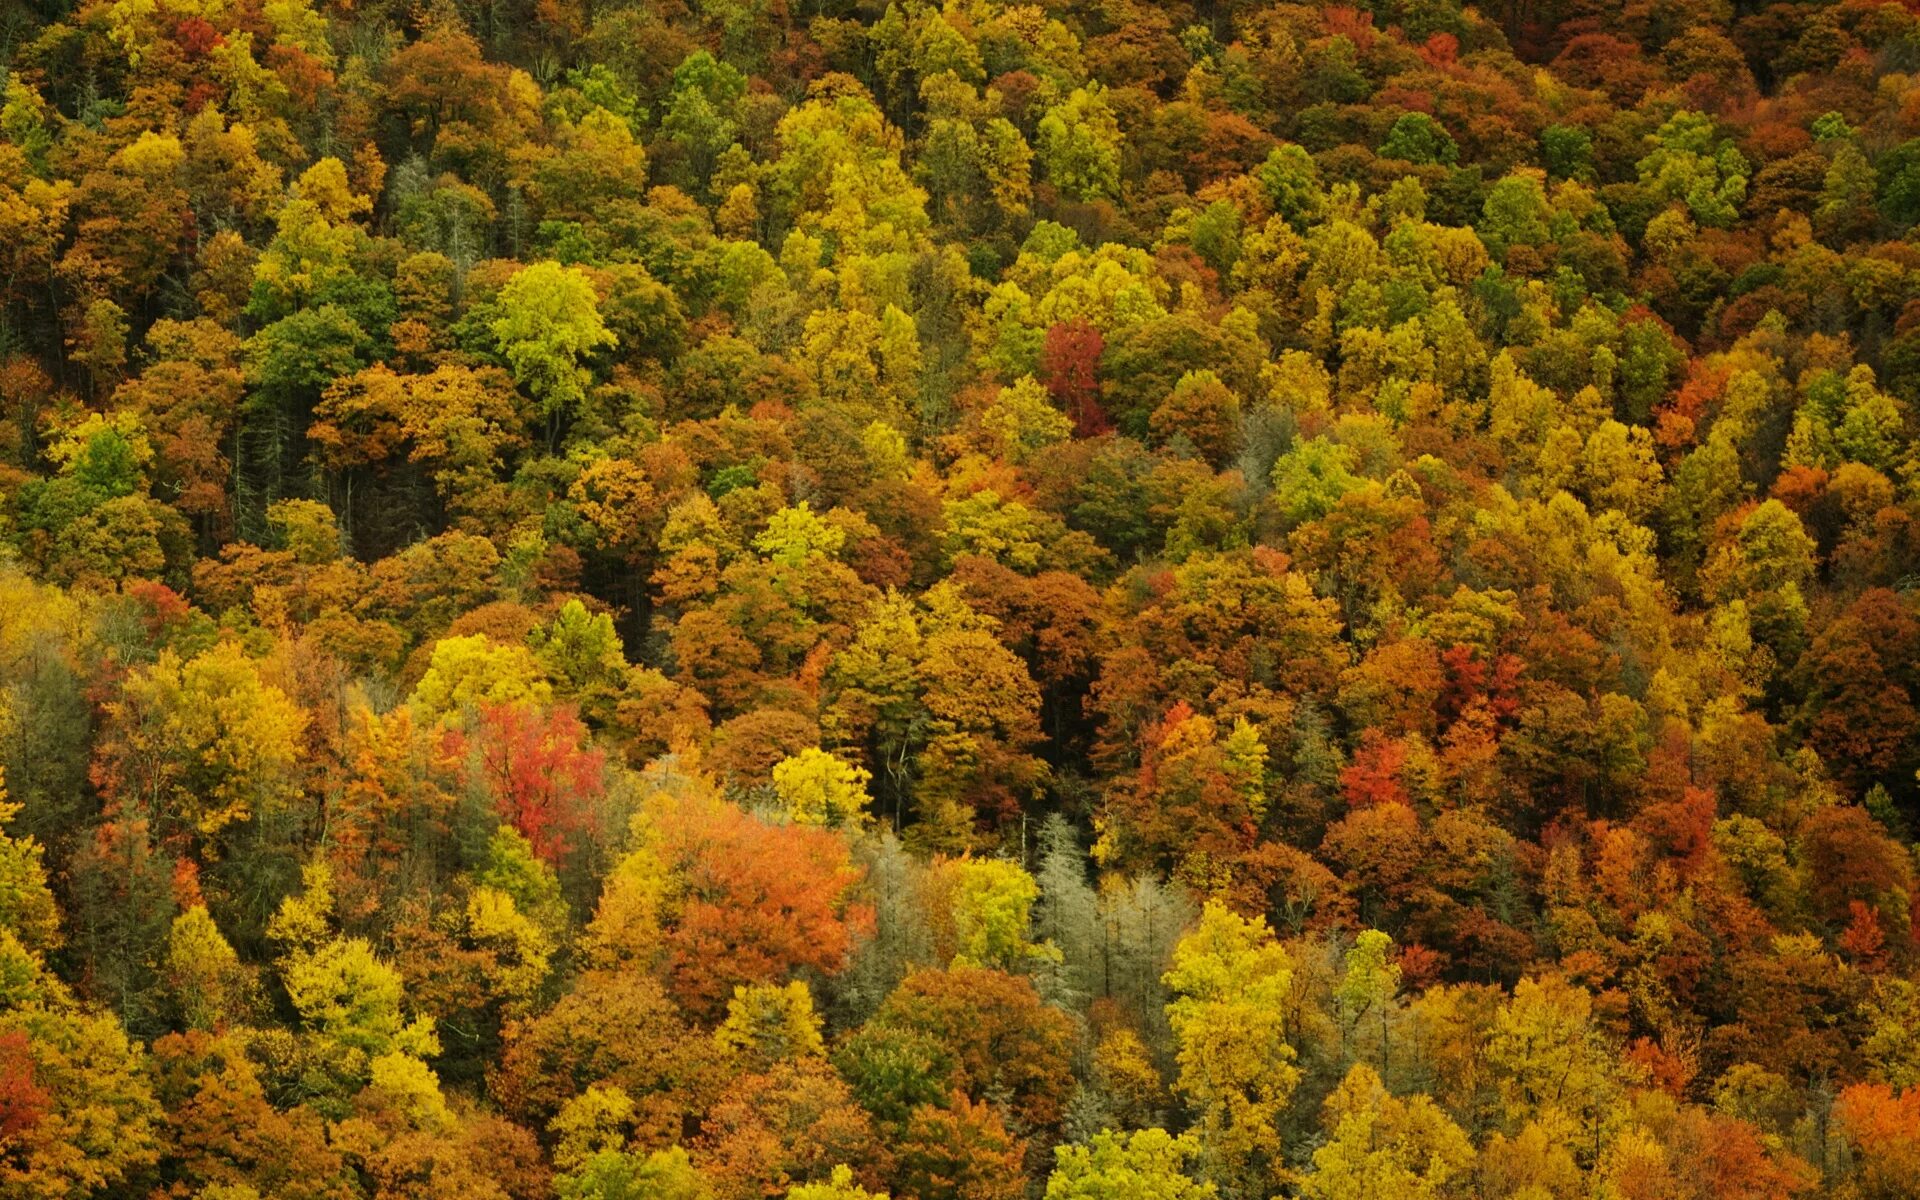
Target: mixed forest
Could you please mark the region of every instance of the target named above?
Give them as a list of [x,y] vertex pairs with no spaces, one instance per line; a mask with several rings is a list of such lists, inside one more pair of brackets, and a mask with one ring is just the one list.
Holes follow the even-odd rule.
[[1360,0],[4,0],[0,35],[0,1198],[48,1200],[1913,1200],[1920,1179],[1920,7],[1876,0]]

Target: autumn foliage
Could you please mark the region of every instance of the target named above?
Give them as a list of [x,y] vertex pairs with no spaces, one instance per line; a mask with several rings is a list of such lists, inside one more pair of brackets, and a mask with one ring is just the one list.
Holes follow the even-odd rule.
[[26,0],[0,4],[0,1200],[1912,1200],[1920,1173],[1920,8],[1896,3],[1051,0],[492,0]]

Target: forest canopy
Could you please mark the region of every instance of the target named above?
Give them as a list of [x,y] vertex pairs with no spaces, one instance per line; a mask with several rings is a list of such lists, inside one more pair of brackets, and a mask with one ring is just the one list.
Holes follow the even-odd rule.
[[1515,0],[1483,10],[1447,0],[10,0],[0,29],[0,1200],[1912,1200],[1920,1186],[1920,13],[1877,0]]

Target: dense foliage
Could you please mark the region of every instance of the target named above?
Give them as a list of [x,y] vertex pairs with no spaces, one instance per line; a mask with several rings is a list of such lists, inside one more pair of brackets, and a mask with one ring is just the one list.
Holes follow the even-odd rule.
[[177,1200],[1767,1200],[1920,1196],[1920,287],[1920,16],[1900,2],[1371,0],[1365,7],[1217,0],[10,0],[0,22],[0,1198]]

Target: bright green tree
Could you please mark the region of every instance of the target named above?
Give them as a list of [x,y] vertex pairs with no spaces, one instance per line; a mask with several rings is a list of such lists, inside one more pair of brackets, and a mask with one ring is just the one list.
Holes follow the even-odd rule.
[[1056,1166],[1047,1183],[1043,1200],[1213,1200],[1218,1194],[1214,1184],[1196,1180],[1185,1172],[1199,1149],[1191,1135],[1175,1137],[1156,1127],[1129,1133],[1101,1130],[1088,1145],[1065,1145],[1055,1148]]
[[550,423],[550,433],[557,431],[557,420],[563,415],[577,411],[584,402],[591,373],[582,363],[598,350],[615,345],[617,340],[602,320],[595,288],[584,272],[549,260],[523,268],[503,287],[498,299],[499,316],[489,326],[498,350],[510,366],[516,380],[534,396]]
[[1725,228],[1738,218],[1739,207],[1746,195],[1749,165],[1730,139],[1717,137],[1713,119],[1702,112],[1682,110],[1670,117],[1650,139],[1651,151],[1635,165],[1642,186],[1659,198],[1683,203],[1700,224]]
[[1059,953],[1054,947],[1029,941],[1031,909],[1040,894],[1034,878],[1018,864],[1007,861],[964,858],[941,863],[935,868],[931,886],[945,908],[944,930],[949,936],[953,965],[1012,970],[1035,960],[1058,961]]
[[886,1194],[866,1191],[855,1184],[851,1169],[845,1165],[835,1167],[828,1181],[797,1186],[789,1190],[786,1200],[888,1200]]
[[1119,195],[1122,134],[1118,123],[1098,84],[1074,90],[1071,95],[1045,113],[1038,126],[1038,155],[1050,179],[1064,194],[1079,200],[1116,199]]

